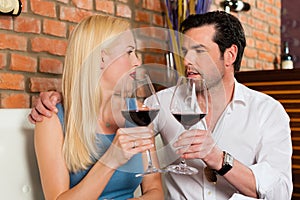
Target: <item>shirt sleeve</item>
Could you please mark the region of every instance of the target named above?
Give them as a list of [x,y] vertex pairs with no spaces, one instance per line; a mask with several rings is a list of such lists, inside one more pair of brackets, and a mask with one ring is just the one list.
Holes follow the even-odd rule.
[[293,183],[292,182],[292,172],[291,159],[292,153],[291,132],[289,124],[289,118],[283,107],[278,103],[268,105],[268,110],[264,110],[262,114],[263,115],[260,127],[262,138],[261,142],[259,145],[256,158],[257,160],[256,164],[249,166],[255,176],[257,192],[259,196],[259,198],[269,200],[286,200],[291,199]]

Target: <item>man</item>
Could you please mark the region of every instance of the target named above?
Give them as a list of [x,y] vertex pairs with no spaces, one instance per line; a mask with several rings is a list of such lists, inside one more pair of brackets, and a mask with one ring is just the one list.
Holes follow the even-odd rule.
[[[221,11],[217,11],[199,15],[190,15],[181,25],[184,36],[182,47],[184,55],[184,62],[187,77],[202,77],[206,80],[209,93],[209,111],[204,121],[200,122],[188,131],[184,131],[183,127],[172,117],[169,108],[173,88],[164,90],[158,93],[163,110],[154,122],[155,129],[160,132],[164,146],[160,161],[163,166],[180,163],[179,155],[187,160],[187,164],[198,169],[200,173],[190,176],[171,173],[166,174],[164,179],[167,190],[167,199],[214,199],[218,200],[233,199],[247,199],[254,198],[278,200],[290,199],[292,192],[291,162],[292,148],[289,123],[289,118],[281,104],[269,96],[252,90],[237,82],[234,77],[235,72],[239,70],[246,42],[243,29],[238,19],[231,15]],[[41,103],[35,108],[44,114],[45,109]],[[40,121],[34,108],[30,117]],[[50,108],[50,99],[42,101]],[[41,97],[52,95],[43,93]]]

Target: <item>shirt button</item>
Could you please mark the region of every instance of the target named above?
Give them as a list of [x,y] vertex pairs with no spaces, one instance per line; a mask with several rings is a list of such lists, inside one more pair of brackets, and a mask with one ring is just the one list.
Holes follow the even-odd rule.
[[210,195],[213,193],[210,191],[208,191],[207,194]]

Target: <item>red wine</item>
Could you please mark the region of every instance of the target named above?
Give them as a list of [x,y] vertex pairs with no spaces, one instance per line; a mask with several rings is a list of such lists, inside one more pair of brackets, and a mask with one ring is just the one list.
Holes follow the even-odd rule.
[[192,126],[199,122],[200,120],[206,116],[207,115],[203,113],[199,114],[200,113],[192,114],[184,114],[176,113],[172,113],[173,115],[179,123],[180,123],[187,129]]
[[124,118],[130,122],[135,124],[139,126],[148,126],[154,119],[157,115],[159,111],[159,109],[153,109],[151,110],[138,110],[122,111],[122,114]]

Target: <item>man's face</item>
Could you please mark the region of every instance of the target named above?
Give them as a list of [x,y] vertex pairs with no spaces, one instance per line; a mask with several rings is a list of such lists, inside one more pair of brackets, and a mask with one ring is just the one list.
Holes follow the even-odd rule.
[[221,57],[218,45],[213,41],[213,37],[215,33],[214,25],[208,25],[200,27],[196,28],[192,28],[185,33],[182,46],[182,50],[184,55],[184,63],[186,71],[188,77],[201,77],[205,78],[209,88],[214,86],[214,85],[219,83],[222,78],[224,74],[224,63]]

